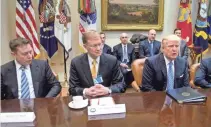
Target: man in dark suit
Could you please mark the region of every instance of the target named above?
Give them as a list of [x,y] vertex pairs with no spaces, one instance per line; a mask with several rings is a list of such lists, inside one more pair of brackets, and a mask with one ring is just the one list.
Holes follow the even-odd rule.
[[179,48],[179,44],[180,38],[175,35],[170,35],[168,36],[162,40],[162,53],[146,59],[143,71],[142,85],[141,90],[144,91],[162,91],[170,89],[178,88],[189,85],[188,69],[188,65],[186,60],[178,56]]
[[199,86],[203,88],[211,88],[211,58],[207,58],[207,59],[202,60],[199,68],[196,73],[195,80],[195,85]]
[[122,70],[125,79],[126,85],[128,85],[129,86],[134,80],[132,73],[132,71],[130,70],[128,72],[128,68],[129,70],[131,66],[131,64],[134,59],[134,50],[135,50],[133,45],[130,43],[128,43],[128,35],[126,33],[122,33],[120,36],[121,43],[116,45],[116,46],[113,47],[113,55],[116,56],[117,60],[118,60],[121,67],[121,72]]
[[153,56],[159,53],[160,51],[160,46],[161,46],[160,42],[155,40],[156,35],[156,31],[153,29],[151,29],[148,33],[148,39],[140,42],[139,45],[139,57],[142,58]]
[[23,99],[33,98],[46,97],[53,97],[57,96],[60,92],[61,90],[61,86],[60,84],[52,72],[47,62],[42,60],[33,60],[33,50],[31,46],[31,42],[29,40],[22,38],[18,38],[13,40],[9,43],[12,54],[15,58],[15,60],[9,62],[1,66],[1,99],[16,99],[14,98]]
[[177,28],[174,30],[174,34],[178,36],[180,38],[181,38],[181,40],[180,43],[180,47],[179,56],[180,56],[186,60],[188,60],[189,52],[188,53],[188,48],[186,44],[186,41],[182,39],[181,36],[181,31],[182,33],[181,29]]
[[117,59],[113,56],[106,54],[102,54],[102,49],[103,45],[98,32],[91,30],[86,32],[85,32],[82,37],[83,43],[87,51],[87,53],[81,55],[74,58],[71,63],[70,72],[69,84],[70,86],[69,91],[71,95],[84,95],[93,97],[98,96],[106,95],[110,93],[118,93],[125,92],[125,88],[126,86],[124,82],[124,79],[119,66]]
[[106,36],[104,32],[100,32],[100,37],[102,41],[103,45],[104,43],[103,48],[103,53],[109,54],[112,55],[111,47],[106,44],[105,45]]
[[134,46],[130,43],[128,43],[128,35],[126,33],[122,33],[120,36],[121,43],[116,45],[116,46],[113,47],[113,55],[116,56],[116,57],[119,62],[121,67],[128,68],[130,68],[130,66],[134,58],[133,59]]

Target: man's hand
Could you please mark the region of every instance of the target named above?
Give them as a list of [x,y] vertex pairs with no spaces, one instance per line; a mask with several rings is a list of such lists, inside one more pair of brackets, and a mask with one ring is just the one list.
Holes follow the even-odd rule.
[[109,94],[109,88],[107,87],[105,87],[101,84],[95,84],[95,85],[89,88],[85,88],[85,95],[91,96],[92,97],[101,96]]
[[85,95],[92,96],[92,97],[96,96],[96,94],[95,87],[93,86],[89,88],[85,88]]
[[124,68],[129,68],[127,64],[123,63],[121,63],[120,66],[122,66]]

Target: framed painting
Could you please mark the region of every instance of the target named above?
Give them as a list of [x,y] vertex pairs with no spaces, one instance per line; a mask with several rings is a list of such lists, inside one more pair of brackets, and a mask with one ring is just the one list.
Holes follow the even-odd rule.
[[164,0],[101,0],[101,9],[102,7],[101,14],[101,22],[102,20],[101,26],[102,30],[148,30],[150,29],[161,30],[163,29],[164,9]]

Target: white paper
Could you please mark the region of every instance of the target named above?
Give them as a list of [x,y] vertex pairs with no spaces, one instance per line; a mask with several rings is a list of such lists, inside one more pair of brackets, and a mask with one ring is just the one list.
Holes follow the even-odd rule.
[[11,112],[9,113],[2,113],[0,114],[1,122],[2,123],[19,123],[24,122],[28,123],[29,122],[33,122],[35,118],[35,116],[34,112]]
[[107,105],[114,105],[115,104],[113,98],[111,97],[103,97],[101,98],[91,99],[91,106],[95,106],[98,105],[102,106]]
[[124,113],[120,113],[116,114],[110,114],[96,115],[90,115],[88,116],[88,120],[101,120],[112,119],[116,119],[125,118],[126,114]]
[[126,111],[126,109],[125,104],[118,104],[114,105],[106,105],[102,106],[98,105],[90,106],[88,108],[88,115],[97,115],[106,114],[121,113],[125,113]]

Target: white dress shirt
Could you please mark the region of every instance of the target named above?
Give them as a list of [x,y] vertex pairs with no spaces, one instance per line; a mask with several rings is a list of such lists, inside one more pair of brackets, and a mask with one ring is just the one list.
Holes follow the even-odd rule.
[[[90,68],[91,71],[92,69],[92,65],[93,67],[92,63],[94,59],[88,54],[88,60]],[[100,58],[99,56],[96,60],[96,73],[98,74],[99,65],[100,59]]]
[[[25,72],[29,85],[30,94],[30,98],[35,98],[34,89],[32,79],[30,67],[28,64],[25,69]],[[15,59],[16,71],[17,75],[18,87],[18,98],[21,99],[21,76],[22,72],[21,68],[22,64],[21,66]]]

